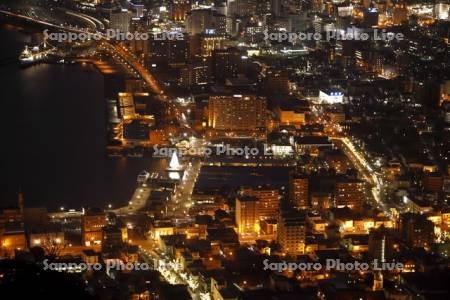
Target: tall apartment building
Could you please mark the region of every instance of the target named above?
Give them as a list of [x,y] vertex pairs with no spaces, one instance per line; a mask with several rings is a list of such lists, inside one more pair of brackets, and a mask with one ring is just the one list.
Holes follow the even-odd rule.
[[297,255],[304,254],[305,250],[305,245],[306,227],[305,216],[302,212],[295,210],[289,210],[280,212],[278,221],[277,232],[277,241],[281,246],[284,253],[288,254]]
[[246,195],[257,198],[258,201],[257,206],[259,220],[273,219],[277,218],[279,208],[280,200],[280,195],[278,190],[269,186],[261,186],[253,188],[246,188],[242,189],[243,194]]
[[266,126],[266,99],[255,95],[218,95],[209,97],[208,114],[208,123],[210,128],[222,130],[252,130]]
[[295,207],[300,208],[306,208],[310,206],[309,201],[309,180],[307,175],[292,172],[289,177],[289,196],[290,200],[294,205]]

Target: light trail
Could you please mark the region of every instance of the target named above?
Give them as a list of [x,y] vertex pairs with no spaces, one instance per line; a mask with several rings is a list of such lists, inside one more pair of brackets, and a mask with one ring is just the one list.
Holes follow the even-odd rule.
[[348,137],[333,137],[332,139],[340,141],[346,148],[356,160],[358,166],[360,166],[363,170],[363,174],[366,179],[372,186],[371,192],[374,198],[377,203],[384,206],[381,200],[381,181],[373,169],[361,153],[357,149],[352,142]]

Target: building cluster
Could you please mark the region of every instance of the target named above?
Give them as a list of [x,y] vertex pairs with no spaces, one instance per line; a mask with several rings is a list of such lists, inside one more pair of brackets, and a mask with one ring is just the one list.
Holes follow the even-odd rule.
[[[158,94],[147,92],[142,78],[123,78],[115,74],[104,78],[109,117],[109,139],[108,152],[111,156],[122,155],[124,146],[129,156],[137,156],[161,146],[190,151],[178,161],[176,151],[164,175],[139,175],[137,192],[128,206],[117,210],[88,210],[76,216],[54,214],[41,219],[61,229],[52,233],[54,244],[70,245],[60,251],[87,262],[152,262],[152,271],[140,273],[128,270],[104,276],[116,284],[125,283],[136,299],[337,299],[404,299],[448,297],[450,235],[450,165],[448,160],[450,147],[449,4],[441,1],[431,4],[412,4],[406,1],[240,0],[160,0],[149,4],[131,0],[124,8],[107,10],[105,1],[95,1],[95,7],[109,18],[109,28],[124,32],[148,32],[150,39],[125,41],[118,44],[156,78],[165,91]],[[5,210],[0,217],[2,253],[13,253],[45,244],[45,235],[26,229],[27,220],[40,212],[27,212],[22,200],[19,210]],[[384,268],[352,269],[354,263],[381,264]],[[326,266],[331,260],[349,266],[341,269],[311,266]],[[294,265],[310,266],[292,270],[278,266]],[[81,272],[87,279],[96,274]]]

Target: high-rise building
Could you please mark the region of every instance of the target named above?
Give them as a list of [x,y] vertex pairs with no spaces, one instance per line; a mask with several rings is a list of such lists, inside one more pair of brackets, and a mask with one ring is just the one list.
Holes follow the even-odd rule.
[[245,188],[242,190],[243,194],[258,198],[258,212],[259,220],[272,219],[276,219],[278,214],[280,199],[280,195],[277,189],[273,188],[269,186],[260,186],[253,188]]
[[256,6],[256,14],[259,15],[266,15],[270,14],[271,10],[271,1],[269,0],[258,0]]
[[[158,64],[167,63],[171,65],[179,65],[187,63],[188,53],[188,40],[184,35],[183,38],[161,39],[156,35],[150,37],[149,42],[148,50],[149,56],[149,64]],[[179,34],[178,32],[173,34]]]
[[306,208],[310,206],[309,201],[309,180],[307,175],[295,173],[294,172],[290,174],[289,181],[289,197],[294,206],[298,208]]
[[357,179],[347,178],[339,178],[336,183],[335,187],[335,191],[334,198],[335,206],[339,208],[346,206],[353,209],[361,209],[365,199],[365,182],[361,180]]
[[237,76],[238,74],[239,67],[242,62],[242,52],[235,48],[229,48],[225,50],[219,49],[212,51],[213,67],[213,73],[216,81],[220,82],[224,82],[228,78],[232,78]]
[[172,0],[170,7],[170,17],[172,21],[182,22],[185,21],[187,13],[191,10],[192,5],[191,0]]
[[193,86],[206,85],[212,81],[211,68],[211,62],[209,58],[199,58],[201,59],[196,59],[190,62],[184,67],[180,70],[180,85],[184,87],[189,87]]
[[[436,18],[440,20],[448,20],[450,17],[450,13],[449,15],[450,9],[450,4],[446,3],[436,3],[434,9],[434,13]],[[443,0],[442,2],[444,2]]]
[[423,215],[409,213],[402,215],[400,226],[403,236],[409,246],[413,248],[422,248],[429,249],[434,240],[434,224]]
[[271,0],[271,12],[274,17],[279,17],[281,13],[281,0]]
[[364,11],[364,24],[368,27],[378,26],[379,14],[378,9],[371,7],[365,10]]
[[238,0],[236,1],[237,5],[236,10],[237,8],[237,14],[240,16],[253,16],[255,13],[257,6],[257,2],[260,0]]
[[394,248],[394,238],[392,230],[388,229],[383,226],[380,227],[372,229],[369,234],[368,246],[369,248],[369,259],[374,260],[376,259],[379,262],[385,262],[391,260],[393,254]]
[[218,13],[216,11],[209,9],[197,9],[195,10],[191,10],[187,15],[185,23],[186,25],[186,30],[189,35],[204,34],[209,34],[226,35],[226,16]]
[[259,218],[258,213],[258,200],[256,197],[241,195],[236,198],[235,219],[239,234],[253,234],[258,232],[258,222]]
[[221,130],[254,130],[254,129],[266,126],[266,99],[255,95],[218,95],[209,97],[208,114],[208,123],[211,128]]
[[168,49],[168,63],[171,65],[182,65],[186,63],[188,58],[188,45],[187,40],[185,37],[184,39],[176,40],[169,40]]
[[200,35],[200,47],[201,53],[199,53],[203,56],[211,56],[214,50],[217,50],[224,49],[226,40],[223,36],[213,34],[215,35]]
[[112,11],[110,14],[110,29],[117,30],[122,33],[128,33],[130,30],[131,21],[132,17],[132,13],[125,9],[121,9],[123,10],[116,11]]
[[288,254],[297,255],[304,254],[305,250],[306,227],[305,216],[303,212],[296,210],[292,209],[285,211],[281,211],[279,215],[277,229],[277,241],[281,246],[284,253]]

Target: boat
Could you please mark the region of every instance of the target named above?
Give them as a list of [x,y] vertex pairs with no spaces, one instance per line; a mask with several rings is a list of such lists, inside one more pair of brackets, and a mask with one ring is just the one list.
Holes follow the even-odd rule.
[[146,183],[148,180],[150,176],[150,173],[145,170],[144,170],[140,172],[137,178],[137,182],[140,184]]
[[43,62],[47,56],[48,50],[40,49],[40,47],[39,46],[35,46],[30,49],[27,45],[21,53],[19,57],[19,61],[22,67],[23,66],[28,66],[37,63]]

